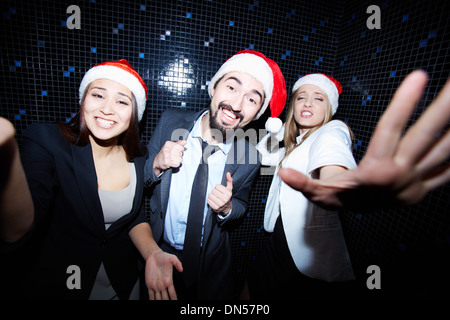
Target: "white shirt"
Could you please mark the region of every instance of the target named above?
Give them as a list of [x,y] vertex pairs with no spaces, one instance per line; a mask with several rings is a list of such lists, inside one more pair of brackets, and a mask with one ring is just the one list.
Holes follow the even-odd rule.
[[[183,155],[182,163],[179,170],[173,169],[172,173],[167,211],[165,221],[164,240],[178,250],[182,250],[184,243],[192,186],[195,176],[202,154],[201,141],[197,138],[202,138],[202,131],[201,120],[208,111],[205,111],[196,121],[193,128],[189,134]],[[228,153],[230,151],[234,137],[230,137],[225,141],[217,145],[220,149],[208,157],[208,185],[205,199],[204,220],[208,210],[207,197],[216,185],[221,183]]]
[[[264,226],[267,231],[272,232],[276,220],[281,211],[284,230],[291,255],[298,269],[304,274],[310,277],[327,281],[338,281],[354,279],[354,276],[344,238],[337,211],[331,211],[320,208],[309,201],[303,194],[284,183],[277,174],[278,168],[277,166],[269,192],[265,213]],[[351,169],[357,166],[351,151],[351,140],[347,125],[334,119],[314,132],[283,161],[282,167],[294,169],[310,176],[314,170],[327,165],[338,165]],[[283,157],[285,151],[283,147],[279,151],[279,160]],[[304,136],[297,136],[297,143]]]

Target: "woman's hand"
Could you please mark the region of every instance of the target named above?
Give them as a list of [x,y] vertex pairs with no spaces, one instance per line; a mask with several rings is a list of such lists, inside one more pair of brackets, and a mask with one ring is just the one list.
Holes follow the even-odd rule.
[[343,207],[360,210],[412,204],[418,202],[430,191],[444,184],[450,180],[450,165],[447,161],[450,154],[450,131],[446,132],[450,119],[450,80],[444,87],[438,96],[402,138],[402,133],[417,103],[421,97],[428,79],[427,73],[420,71],[415,71],[408,75],[397,90],[391,102],[378,123],[365,155],[358,167],[352,170],[347,170],[324,181],[310,178],[292,169],[279,169],[279,175],[288,185],[301,192],[310,200],[320,206],[334,209]]
[[0,117],[0,147],[4,145],[13,138],[14,138],[15,133],[15,129],[12,123],[8,120],[2,117]]
[[18,146],[15,137],[15,129],[11,122],[4,118],[0,117],[0,237],[7,242],[14,242],[20,240],[31,227],[34,217],[34,207],[25,174],[21,163]]

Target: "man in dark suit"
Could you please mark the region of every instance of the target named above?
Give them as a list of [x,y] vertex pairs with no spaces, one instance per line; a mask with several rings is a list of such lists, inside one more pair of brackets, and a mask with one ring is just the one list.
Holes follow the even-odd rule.
[[[260,118],[270,103],[271,115],[277,117],[285,104],[286,92],[284,79],[277,64],[257,51],[241,51],[226,61],[212,79],[208,89],[211,100],[209,109],[198,112],[167,110],[161,118],[148,145],[149,155],[145,170],[146,185],[152,190],[150,202],[150,223],[140,225],[132,231],[131,237],[146,261],[146,281],[150,299],[173,299],[177,298],[202,299],[233,299],[231,272],[231,252],[228,234],[229,226],[243,217],[247,209],[249,194],[260,165],[258,153],[254,147],[242,137],[243,129],[250,121]],[[199,178],[201,163],[207,163],[208,178]],[[198,189],[203,181],[207,181],[202,192]]]

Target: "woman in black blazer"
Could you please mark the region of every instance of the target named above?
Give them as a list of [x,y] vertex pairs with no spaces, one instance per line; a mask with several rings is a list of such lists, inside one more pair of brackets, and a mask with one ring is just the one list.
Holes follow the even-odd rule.
[[[1,219],[3,246],[15,250],[15,255],[21,257],[20,280],[24,297],[30,298],[85,299],[139,299],[138,262],[139,256],[128,235],[129,231],[143,220],[143,166],[148,155],[145,147],[139,143],[138,126],[145,108],[147,89],[142,79],[128,62],[123,60],[102,63],[95,66],[86,73],[80,85],[80,111],[69,123],[47,124],[36,124],[29,127],[23,132],[23,142],[21,146],[21,160],[26,177],[20,195],[1,202],[4,212]],[[10,179],[20,181],[20,160],[11,161]],[[3,198],[8,191],[15,196],[13,184],[7,182],[3,184]],[[8,150],[13,152],[17,145],[14,141],[5,144],[14,146]],[[20,217],[20,222],[8,219],[8,215]],[[14,127],[10,135],[10,140],[14,140]]]

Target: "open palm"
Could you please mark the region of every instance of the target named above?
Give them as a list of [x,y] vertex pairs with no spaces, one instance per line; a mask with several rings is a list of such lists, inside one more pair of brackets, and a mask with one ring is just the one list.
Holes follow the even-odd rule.
[[279,169],[279,175],[288,185],[301,192],[311,201],[323,207],[336,209],[344,207],[361,210],[412,204],[422,199],[428,192],[450,180],[450,164],[446,162],[450,154],[450,132],[443,132],[448,126],[450,119],[450,81],[444,86],[439,95],[426,110],[417,122],[407,130],[406,134],[402,136],[405,127],[422,94],[428,80],[427,74],[422,71],[415,71],[408,75],[397,90],[391,102],[377,125],[365,155],[356,168],[352,170],[347,170],[325,181],[310,178],[299,172],[292,169]]
[[161,250],[160,252],[150,256],[149,257],[146,262],[145,273],[145,279],[148,290],[150,300],[176,300],[177,297],[173,282],[173,266],[181,273],[183,269],[181,263],[176,256],[165,252]]

